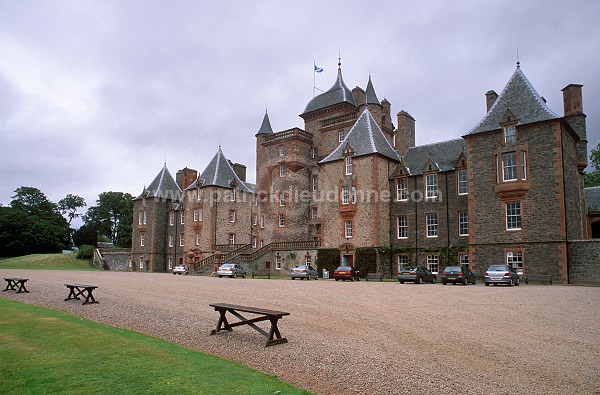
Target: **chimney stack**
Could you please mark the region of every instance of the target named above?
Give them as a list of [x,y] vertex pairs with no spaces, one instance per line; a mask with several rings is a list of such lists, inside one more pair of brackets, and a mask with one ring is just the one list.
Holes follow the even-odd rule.
[[238,163],[233,163],[230,159],[229,162],[233,169],[236,174],[241,181],[246,182],[246,171],[247,167],[245,165]]
[[562,89],[563,94],[564,110],[564,115],[565,117],[576,114],[583,114],[582,97],[582,85],[576,84],[570,84]]
[[487,111],[485,112],[489,112],[490,109],[495,102],[498,97],[498,94],[493,90],[491,90],[485,93],[486,97]]
[[396,134],[395,148],[398,153],[403,156],[408,149],[415,146],[415,120],[410,114],[403,110],[397,114],[398,124],[398,128]]
[[196,170],[185,167],[184,169],[179,170],[176,174],[176,181],[182,190],[184,190],[196,180],[198,176],[198,172]]

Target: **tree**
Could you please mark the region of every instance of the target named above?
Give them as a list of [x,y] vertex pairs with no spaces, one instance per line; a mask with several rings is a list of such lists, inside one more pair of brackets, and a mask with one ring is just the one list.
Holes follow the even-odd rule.
[[595,149],[592,149],[591,154],[589,158],[591,167],[593,167],[593,171],[589,173],[584,173],[584,183],[585,187],[589,187],[600,186],[600,142]]
[[68,226],[66,219],[58,212],[57,206],[46,197],[39,189],[31,187],[21,187],[16,190],[9,207],[0,207],[0,256],[15,256],[40,253],[56,253],[68,246],[67,232]]
[[68,221],[67,233],[67,237],[70,244],[72,239],[72,235],[74,230],[71,227],[72,220],[82,215],[77,213],[77,209],[86,206],[85,200],[81,197],[76,195],[68,194],[65,198],[61,199],[58,204],[58,209],[63,215],[67,215]]
[[127,193],[117,192],[102,192],[96,202],[97,205],[89,208],[83,219],[87,225],[92,225],[97,229],[99,234],[109,237],[115,245],[122,247],[131,247],[131,238],[133,215],[133,196]]
[[97,228],[93,225],[84,224],[78,229],[74,232],[72,237],[74,245],[80,247],[83,245],[88,245],[97,246],[98,232]]

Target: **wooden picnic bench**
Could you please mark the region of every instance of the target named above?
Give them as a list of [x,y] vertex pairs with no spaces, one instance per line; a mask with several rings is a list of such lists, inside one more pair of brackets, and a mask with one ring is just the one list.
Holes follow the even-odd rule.
[[[232,331],[233,327],[244,325],[248,325],[268,339],[266,343],[265,347],[288,342],[287,339],[282,337],[277,326],[278,320],[291,313],[260,308],[222,303],[208,304],[219,312],[220,316],[215,330],[211,330],[211,336],[223,330]],[[255,325],[255,323],[269,320],[272,325],[268,333],[261,328]],[[229,323],[226,316],[227,311],[241,321]],[[243,316],[240,312],[253,314],[258,316],[250,319]]]
[[28,280],[27,278],[11,277],[7,277],[3,279],[7,282],[6,288],[3,291],[13,290],[17,293],[27,293],[30,292],[26,289],[25,284]]
[[383,275],[380,273],[367,273],[366,277],[365,275],[365,280],[367,281],[370,279],[378,279],[379,281],[383,281]]
[[92,293],[94,289],[98,288],[97,286],[81,284],[73,283],[68,283],[64,285],[70,290],[70,291],[65,301],[67,301],[71,299],[75,299],[80,300],[79,296],[84,296],[85,298],[83,305],[88,304],[98,303],[94,298]]
[[551,286],[552,284],[552,277],[551,275],[543,274],[529,274],[525,275],[525,283],[529,285],[529,281],[531,281],[548,282]]

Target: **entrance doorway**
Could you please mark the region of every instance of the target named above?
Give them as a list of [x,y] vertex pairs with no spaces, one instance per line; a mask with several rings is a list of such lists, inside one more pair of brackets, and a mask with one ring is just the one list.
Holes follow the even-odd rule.
[[342,259],[341,264],[343,266],[353,266],[353,255],[342,255]]

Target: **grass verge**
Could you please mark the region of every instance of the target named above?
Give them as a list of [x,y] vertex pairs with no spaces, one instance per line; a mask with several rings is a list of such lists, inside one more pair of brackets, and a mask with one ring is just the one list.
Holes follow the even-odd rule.
[[311,394],[306,391],[298,389],[272,375],[253,370],[242,364],[184,348],[162,340],[130,331],[95,323],[64,313],[0,298],[0,394],[39,394],[58,393],[81,394],[137,394],[141,393],[162,394],[182,393],[187,394]]
[[98,270],[92,264],[91,260],[83,259],[77,259],[75,254],[33,254],[29,255],[11,258],[0,259],[0,269],[32,269],[55,270]]

